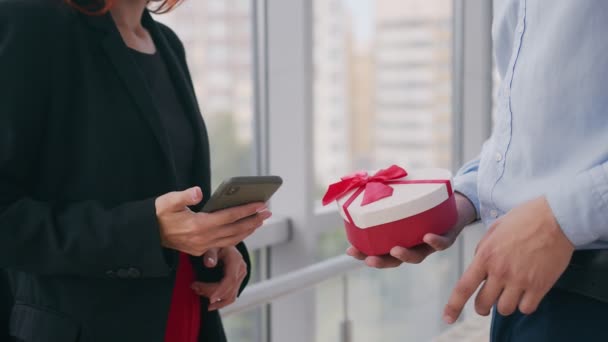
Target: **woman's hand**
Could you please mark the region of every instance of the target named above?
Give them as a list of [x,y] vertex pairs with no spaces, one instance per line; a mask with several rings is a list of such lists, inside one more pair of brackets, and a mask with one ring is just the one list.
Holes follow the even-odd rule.
[[156,213],[160,228],[161,242],[164,247],[174,249],[195,256],[200,256],[210,249],[234,246],[242,241],[258,228],[262,226],[264,221],[272,216],[264,203],[255,203],[232,208],[212,213],[194,213],[188,208],[201,202],[203,195],[200,188],[196,187],[180,192],[172,192],[156,198]]
[[213,311],[221,309],[235,302],[240,288],[243,281],[247,275],[247,266],[241,254],[236,247],[227,247],[219,250],[213,249],[204,254],[204,260],[205,266],[210,267],[215,267],[218,263],[222,263],[224,268],[224,276],[221,282],[217,283],[211,283],[197,282],[193,283],[192,288],[198,295],[208,298],[210,303],[209,311]]
[[474,221],[475,217],[475,209],[469,200],[464,196],[457,192],[455,196],[458,215],[458,220],[454,227],[444,235],[426,234],[423,238],[424,243],[418,246],[412,248],[394,247],[388,255],[380,256],[367,256],[362,253],[352,246],[347,249],[347,254],[357,259],[364,261],[368,266],[376,268],[392,268],[400,266],[403,263],[409,263],[416,264],[420,263],[430,255],[435,252],[444,250],[450,247],[454,242],[464,227]]

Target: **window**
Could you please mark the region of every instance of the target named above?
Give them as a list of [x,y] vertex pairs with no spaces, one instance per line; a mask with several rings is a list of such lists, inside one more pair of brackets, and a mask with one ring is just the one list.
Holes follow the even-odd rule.
[[[354,170],[372,170],[398,164],[408,169],[432,167],[450,168],[479,145],[476,140],[486,134],[482,121],[490,111],[459,91],[466,88],[472,95],[490,89],[490,84],[474,83],[458,69],[478,56],[483,63],[471,63],[485,70],[486,46],[470,38],[466,50],[462,38],[463,5],[469,10],[483,8],[479,13],[490,13],[486,0],[213,0],[188,0],[174,12],[160,18],[175,29],[185,43],[195,86],[211,136],[214,186],[225,176],[261,173],[279,174],[285,182],[270,204],[281,231],[274,232],[267,227],[251,241],[262,248],[254,254],[256,287],[246,290],[244,303],[259,302],[256,308],[225,320],[230,341],[277,341],[310,342],[338,341],[350,321],[353,341],[428,341],[446,328],[441,321],[441,311],[462,267],[462,245],[433,256],[420,265],[380,271],[359,267],[343,256],[348,245],[342,221],[335,207],[320,207],[320,199],[328,185]],[[268,299],[269,289],[278,289],[276,285],[326,263],[342,271],[322,276],[327,281],[285,286],[289,292]],[[468,17],[466,22],[478,25],[477,33],[486,28],[480,17]],[[210,28],[211,22],[223,28]]]
[[[452,2],[448,0],[315,0],[313,13],[314,87],[314,157],[318,199],[327,185],[356,170],[374,170],[396,164],[409,168],[441,167],[451,168],[451,148]],[[406,267],[392,271],[362,270],[326,282],[315,287],[316,341],[337,341],[341,325],[347,317],[354,322],[353,331],[354,341],[394,341],[401,340],[426,341],[442,331],[441,312],[449,285],[455,275],[456,250],[432,257],[419,267]],[[343,254],[347,245],[344,230],[341,226],[320,234],[317,240],[317,259]]]

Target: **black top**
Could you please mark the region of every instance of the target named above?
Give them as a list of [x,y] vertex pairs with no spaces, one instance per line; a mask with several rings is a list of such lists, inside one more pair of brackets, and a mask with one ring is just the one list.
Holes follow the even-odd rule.
[[130,49],[140,70],[143,74],[158,111],[161,115],[161,120],[167,134],[174,161],[175,168],[178,184],[178,188],[185,189],[193,185],[192,179],[194,148],[194,138],[193,125],[186,114],[183,106],[180,100],[165,63],[161,55],[158,51],[153,54],[146,54],[133,49]]

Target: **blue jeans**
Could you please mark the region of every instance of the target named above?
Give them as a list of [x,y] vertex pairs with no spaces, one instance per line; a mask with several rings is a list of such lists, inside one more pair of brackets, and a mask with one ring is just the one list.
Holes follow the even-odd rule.
[[608,303],[601,302],[584,296],[558,289],[553,289],[547,295],[533,314],[527,316],[517,312],[509,316],[501,316],[495,308],[492,321],[491,342],[569,342],[608,341]]

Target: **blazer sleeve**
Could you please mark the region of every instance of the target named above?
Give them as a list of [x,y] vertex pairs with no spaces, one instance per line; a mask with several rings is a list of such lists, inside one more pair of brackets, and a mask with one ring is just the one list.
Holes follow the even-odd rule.
[[8,1],[0,1],[0,268],[47,275],[75,275],[97,277],[113,277],[118,269],[135,268],[142,277],[157,277],[169,275],[170,269],[164,257],[160,239],[155,207],[155,197],[108,208],[93,200],[76,203],[49,203],[36,198],[32,189],[36,182],[36,167],[42,147],[47,110],[52,103],[50,75],[52,43],[54,39],[50,13],[29,1]]

